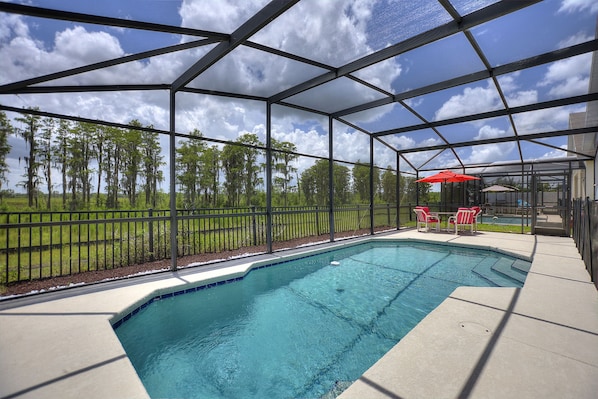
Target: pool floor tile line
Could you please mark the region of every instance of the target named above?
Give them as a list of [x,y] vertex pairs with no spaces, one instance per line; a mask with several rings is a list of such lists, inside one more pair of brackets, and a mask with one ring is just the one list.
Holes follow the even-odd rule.
[[[398,239],[494,248],[534,260],[513,314],[509,319],[472,391],[471,398],[515,397],[520,398],[594,398],[598,388],[598,297],[571,238],[481,232],[473,236],[417,233],[414,228],[382,236],[373,239]],[[0,305],[0,398],[80,398],[83,392],[86,398],[149,398],[114,332],[109,320],[158,290],[180,290],[181,280],[165,276],[158,278],[140,279],[138,283],[100,285],[86,288],[84,295],[45,295]],[[400,397],[406,399],[434,397],[456,397],[466,382],[488,338],[464,330],[459,323],[467,320],[472,326],[498,323],[502,311],[448,298],[358,380],[340,395],[339,399]],[[505,309],[514,288],[482,288],[460,287],[450,296]],[[229,272],[220,267],[209,270],[184,271],[185,279],[193,285]],[[82,374],[72,373],[118,355],[125,357]],[[247,267],[252,260],[231,262],[232,273]],[[274,259],[284,254],[278,253],[264,259]],[[554,353],[556,341],[561,353]],[[55,381],[51,384],[40,385],[43,381]],[[298,254],[303,251],[293,250],[288,253]]]

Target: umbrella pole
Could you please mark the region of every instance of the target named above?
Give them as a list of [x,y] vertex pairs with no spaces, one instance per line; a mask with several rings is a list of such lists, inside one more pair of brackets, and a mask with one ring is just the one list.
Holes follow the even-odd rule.
[[441,193],[444,198],[441,202],[442,211],[446,211],[446,201],[447,197],[446,188],[446,183],[444,182],[442,183],[441,184]]

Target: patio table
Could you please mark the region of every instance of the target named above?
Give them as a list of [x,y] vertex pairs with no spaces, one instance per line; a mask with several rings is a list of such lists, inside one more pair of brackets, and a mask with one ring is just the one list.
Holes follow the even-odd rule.
[[448,220],[449,220],[451,216],[455,216],[457,212],[456,211],[452,211],[432,212],[431,210],[430,214],[436,216],[441,222],[442,223],[443,216],[448,215],[448,217],[446,217],[446,226],[445,231],[449,231],[449,225]]

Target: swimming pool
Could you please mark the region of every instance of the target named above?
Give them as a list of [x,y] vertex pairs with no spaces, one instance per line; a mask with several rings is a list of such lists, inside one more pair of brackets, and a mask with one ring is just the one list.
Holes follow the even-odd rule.
[[151,397],[220,398],[276,398],[321,397],[334,390],[333,397],[357,378],[391,348],[458,286],[522,286],[530,263],[491,251],[468,249],[447,245],[375,240],[370,242],[271,265],[252,271],[241,279],[232,279],[225,284],[185,288],[185,290],[156,297],[133,312],[124,323],[122,318],[114,324],[116,333]]
[[[480,219],[480,223],[491,224],[517,225],[521,225],[522,221],[522,216],[495,216],[481,215]],[[531,223],[531,217],[523,217],[523,222],[524,226],[529,226]]]

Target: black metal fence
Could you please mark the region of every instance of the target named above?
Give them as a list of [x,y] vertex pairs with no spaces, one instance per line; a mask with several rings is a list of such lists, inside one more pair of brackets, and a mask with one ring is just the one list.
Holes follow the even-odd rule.
[[594,284],[598,287],[598,202],[587,199],[576,199],[573,205],[573,238]]
[[[171,219],[169,210],[151,210],[56,212],[0,212],[0,284],[68,275],[82,272],[111,269],[160,260],[169,259],[171,255]],[[255,207],[240,208],[177,210],[177,257],[209,253],[218,253],[245,248],[251,248],[250,252],[265,252],[267,248],[267,208]],[[330,235],[330,209],[325,207],[277,207],[272,209],[272,243],[282,243],[311,237],[315,241],[322,240],[321,235]],[[397,208],[395,204],[374,205],[371,213],[368,205],[339,206],[334,208],[334,233],[347,235],[357,234],[365,229],[374,230],[397,228]]]

